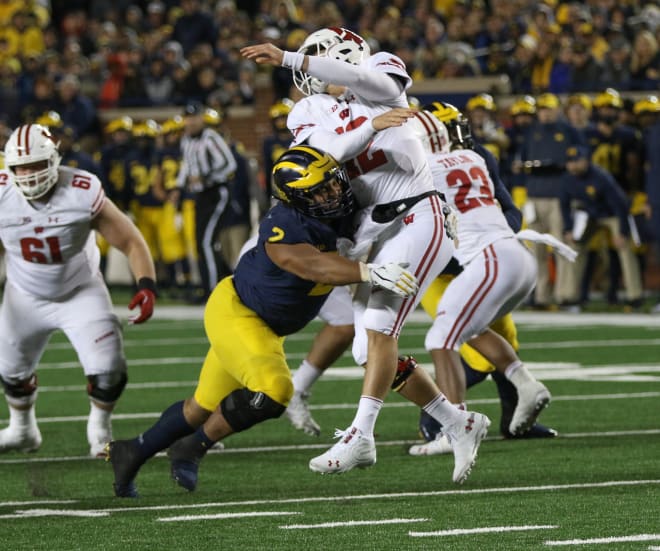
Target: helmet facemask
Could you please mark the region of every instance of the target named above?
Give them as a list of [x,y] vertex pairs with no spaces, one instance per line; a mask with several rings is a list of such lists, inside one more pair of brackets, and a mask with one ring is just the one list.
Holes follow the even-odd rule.
[[[15,183],[25,197],[29,200],[37,199],[45,195],[56,183],[58,179],[58,169],[62,160],[58,150],[58,145],[47,128],[40,125],[31,124],[18,127],[11,135],[5,147],[5,164],[12,173]],[[44,168],[30,171],[24,174],[18,174],[16,168],[23,167],[45,162]]]
[[343,217],[351,213],[355,207],[355,202],[348,178],[344,170],[331,156],[309,146],[297,146],[284,153],[275,164],[273,171],[273,192],[275,197],[304,214],[319,219],[334,219]]

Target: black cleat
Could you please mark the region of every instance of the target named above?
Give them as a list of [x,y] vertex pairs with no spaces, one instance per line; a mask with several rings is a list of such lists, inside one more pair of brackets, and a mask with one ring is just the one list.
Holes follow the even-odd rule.
[[539,423],[535,423],[527,432],[518,435],[514,435],[507,431],[506,432],[502,432],[502,436],[506,439],[524,439],[547,438],[552,438],[557,436],[558,432],[554,429],[545,426]]
[[198,478],[199,463],[208,450],[194,433],[178,440],[170,446],[167,453],[170,460],[170,469],[172,478],[178,485],[191,492],[196,489]]
[[139,453],[136,444],[131,440],[116,440],[107,444],[105,450],[107,454],[106,460],[112,464],[115,479],[113,485],[114,492],[117,497],[131,498],[135,498],[139,497],[134,480],[140,468],[144,462]]

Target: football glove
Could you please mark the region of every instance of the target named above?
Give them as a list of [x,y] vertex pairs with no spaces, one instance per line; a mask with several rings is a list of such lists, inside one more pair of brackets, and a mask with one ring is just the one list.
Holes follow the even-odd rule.
[[129,317],[129,324],[139,324],[145,322],[152,316],[156,298],[156,288],[155,283],[151,278],[143,277],[138,282],[138,290],[127,307],[130,311],[139,306],[141,312]]
[[443,202],[442,205],[442,212],[444,220],[444,228],[447,236],[454,241],[455,246],[458,246],[458,217],[454,208],[448,204]]
[[368,282],[373,286],[385,289],[405,298],[415,295],[419,288],[417,278],[410,272],[405,269],[409,266],[409,263],[390,263],[381,265],[360,263],[360,268],[363,281]]

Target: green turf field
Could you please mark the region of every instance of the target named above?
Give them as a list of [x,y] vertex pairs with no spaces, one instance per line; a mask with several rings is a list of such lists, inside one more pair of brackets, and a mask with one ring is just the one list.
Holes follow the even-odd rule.
[[[166,457],[155,458],[143,468],[137,481],[142,498],[131,500],[113,498],[111,465],[86,457],[85,423],[88,410],[84,376],[65,338],[55,336],[39,370],[40,393],[36,408],[44,443],[38,453],[0,455],[0,549],[160,550],[230,549],[268,550],[485,549],[660,549],[660,318],[637,316],[616,319],[587,315],[571,317],[549,314],[545,316],[518,316],[523,358],[551,390],[555,399],[540,420],[561,432],[557,439],[540,441],[503,441],[498,436],[499,407],[493,382],[487,381],[468,391],[469,406],[490,415],[493,423],[471,476],[462,487],[451,483],[452,456],[414,458],[407,455],[407,446],[416,440],[418,411],[395,395],[389,397],[377,424],[378,461],[374,468],[324,477],[308,471],[307,461],[331,445],[335,427],[345,428],[352,419],[360,390],[359,371],[335,369],[317,384],[312,399],[313,411],[324,432],[318,439],[293,430],[283,417],[227,439],[225,451],[210,454],[202,464],[198,491],[189,495],[170,481]],[[130,364],[129,385],[116,411],[114,430],[116,438],[132,437],[150,425],[164,407],[191,394],[206,347],[201,321],[155,319],[143,326],[125,328],[126,350]],[[415,353],[423,364],[430,360],[422,348],[427,321],[410,323],[400,349]],[[287,341],[291,367],[297,367],[319,325]],[[355,367],[347,355],[336,367]],[[7,409],[2,400],[0,418],[6,421]]]

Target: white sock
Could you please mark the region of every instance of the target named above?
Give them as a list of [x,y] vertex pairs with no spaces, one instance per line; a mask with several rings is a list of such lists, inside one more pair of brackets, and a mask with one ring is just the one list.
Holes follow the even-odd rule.
[[504,374],[507,379],[518,389],[522,384],[537,381],[535,379],[520,360],[516,360],[507,367]]
[[441,392],[437,397],[421,408],[425,411],[441,424],[444,428],[461,420],[465,414],[457,405],[450,403],[444,395]]
[[360,399],[357,412],[352,424],[366,435],[373,438],[376,420],[383,404],[383,401],[374,397],[366,396],[362,395]]
[[95,402],[90,401],[90,412],[88,417],[87,430],[88,439],[90,443],[99,432],[111,432],[111,411],[104,410],[94,403]]
[[27,409],[16,409],[15,407],[9,406],[9,421],[8,430],[20,432],[26,432],[32,428],[36,429],[37,427],[35,408],[33,404]]
[[294,374],[292,380],[295,392],[307,392],[318,378],[322,375],[323,371],[320,370],[305,359],[302,362]]

